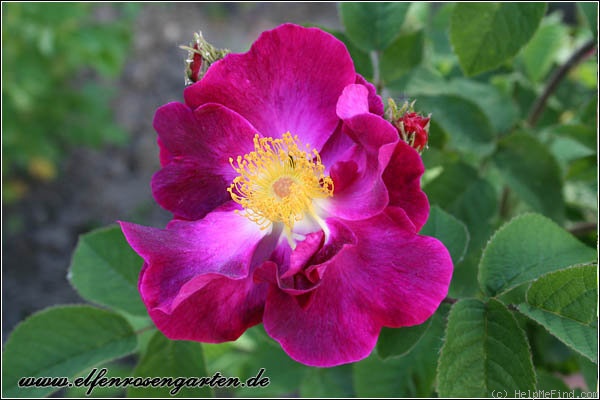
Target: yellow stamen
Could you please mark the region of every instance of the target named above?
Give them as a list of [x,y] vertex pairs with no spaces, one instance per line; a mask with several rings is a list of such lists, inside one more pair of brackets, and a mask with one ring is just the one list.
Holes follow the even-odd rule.
[[306,150],[302,150],[300,140],[288,132],[279,139],[253,137],[254,151],[236,159],[230,158],[231,165],[239,175],[233,181],[228,190],[233,200],[244,207],[244,216],[256,223],[263,229],[267,229],[274,223],[283,223],[285,233],[293,248],[292,230],[295,223],[300,221],[308,214],[321,226],[325,224],[316,214],[312,203],[313,199],[327,198],[333,195],[333,180],[324,174],[325,168],[317,151],[306,145]]

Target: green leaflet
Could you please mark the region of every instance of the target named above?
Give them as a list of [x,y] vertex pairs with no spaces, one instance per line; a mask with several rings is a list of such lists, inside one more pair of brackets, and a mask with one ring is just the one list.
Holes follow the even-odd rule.
[[584,265],[576,266],[546,274],[531,284],[526,296],[527,303],[520,304],[518,308],[521,312],[542,325],[553,335],[569,346],[597,364],[597,333],[597,265]]
[[450,39],[455,52],[458,56],[460,65],[466,75],[470,76],[496,68],[516,54],[522,46],[529,41],[537,29],[546,9],[546,3],[470,3],[458,3],[454,8],[450,25]]
[[400,32],[409,7],[411,3],[369,2],[367,3],[341,3],[339,8],[341,19],[347,34],[351,41],[364,51],[382,50],[389,46],[394,39]]
[[586,246],[550,220],[540,215],[534,214],[526,214],[515,218],[500,228],[490,240],[484,251],[479,268],[479,280],[481,289],[488,295],[493,296],[503,293],[526,282],[534,280],[547,273],[561,269],[571,265],[593,261],[596,257],[596,251]]
[[562,186],[561,171],[558,163],[547,147],[532,136],[522,132],[518,132],[503,138],[499,143],[497,151],[493,154],[493,160],[507,184],[530,206],[536,211],[545,215],[560,223],[564,218],[564,201],[562,193]]
[[[210,377],[211,375],[207,373],[201,344],[196,342],[173,340],[168,339],[160,332],[156,332],[150,341],[147,349],[134,371],[133,376],[145,378],[168,377],[175,378],[179,377],[188,378],[195,378]],[[183,387],[175,394],[169,393],[174,390],[178,390],[176,386],[166,387],[129,387],[127,393],[129,397],[212,397],[212,389],[205,385],[201,387]]]
[[18,383],[22,377],[32,377],[71,378],[79,373],[87,374],[91,368],[105,362],[128,355],[134,351],[137,343],[136,334],[122,316],[108,311],[88,306],[77,305],[50,308],[35,314],[18,325],[11,334],[4,348],[2,377],[3,383],[3,397],[37,397],[46,396],[60,389],[59,387],[19,388]]
[[73,255],[68,277],[70,281],[82,297],[90,301],[126,312],[133,315],[147,315],[146,310],[140,298],[138,290],[138,278],[142,263],[142,259],[134,252],[126,241],[118,225],[89,232],[81,236]]
[[507,391],[509,397],[516,391],[536,390],[536,378],[531,358],[530,348],[524,333],[511,313],[503,304],[491,298],[487,303],[473,299],[466,299],[458,302],[453,306],[449,316],[446,337],[438,364],[438,392],[441,397],[490,397],[497,393]]

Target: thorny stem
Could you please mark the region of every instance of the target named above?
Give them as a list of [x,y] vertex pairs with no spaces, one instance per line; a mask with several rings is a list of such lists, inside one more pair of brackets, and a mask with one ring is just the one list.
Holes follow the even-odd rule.
[[[561,81],[565,78],[569,71],[585,58],[588,53],[595,47],[595,40],[591,39],[574,53],[571,56],[560,68],[555,71],[541,95],[536,100],[531,108],[527,121],[527,123],[530,127],[534,127],[541,116],[548,99],[556,89]],[[507,217],[509,212],[508,205],[510,190],[509,186],[504,186],[500,207],[500,215],[503,219]]]
[[584,59],[587,54],[595,47],[595,40],[591,39],[584,44],[581,48],[571,55],[571,57],[553,74],[541,95],[536,100],[532,107],[527,121],[530,126],[535,126],[543,111],[548,99],[571,69]]

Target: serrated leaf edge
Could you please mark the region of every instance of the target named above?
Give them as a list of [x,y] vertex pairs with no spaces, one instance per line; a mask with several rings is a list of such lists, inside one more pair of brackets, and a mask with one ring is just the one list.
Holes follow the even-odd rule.
[[[498,303],[502,308],[506,310],[512,319],[516,327],[521,338],[526,344],[529,357],[529,364],[534,381],[534,387],[537,387],[538,382],[533,363],[531,347],[524,330],[519,325],[515,317],[508,307],[498,300],[494,298],[490,298],[487,302],[485,302],[477,298],[463,298],[453,305],[448,314],[447,319],[449,320],[452,312],[454,308],[459,302],[467,300],[474,300],[479,302],[486,306],[486,314],[487,312],[487,304],[492,301]],[[444,347],[447,341],[447,337],[445,334],[438,359],[436,371],[435,391],[439,394],[439,382],[438,377],[441,363],[440,362]],[[487,327],[488,321],[485,317],[484,323],[486,335],[487,338]],[[487,363],[487,352],[484,352],[484,363]],[[484,370],[484,379],[487,383],[487,370]],[[486,345],[484,341],[483,345],[485,350]],[[447,323],[445,333],[447,335]]]
[[[563,340],[550,331],[546,326],[536,319],[530,316],[521,310],[522,305],[536,309],[538,308],[534,307],[527,303],[522,303],[517,306],[517,310],[524,316],[529,320],[534,322],[538,325],[544,329],[551,335],[581,356],[582,356],[596,364],[597,364],[597,360],[590,359],[590,357]],[[558,318],[567,320],[580,325],[586,328],[591,328],[590,326],[581,323],[575,320],[556,314],[555,314]],[[543,309],[537,309],[543,312],[550,314],[552,313]]]
[[[554,274],[563,272],[574,269],[583,269],[587,267],[596,267],[597,269],[597,264],[592,262],[593,263],[583,263],[577,264],[558,270],[549,272],[543,275],[531,282],[531,284],[527,290],[525,296],[527,304],[533,307],[549,313],[553,314],[562,318],[568,319],[579,323],[583,325],[589,326],[588,323],[574,319],[545,308],[539,307],[529,302],[529,293],[533,285],[537,282],[549,276]],[[572,282],[568,281],[563,283],[566,284]]]
[[[550,218],[538,213],[532,212],[525,212],[514,217],[505,223],[493,233],[493,234],[488,240],[483,250],[478,266],[478,274],[477,278],[480,290],[485,294],[491,297],[497,297],[524,283],[539,279],[540,277],[524,282],[502,288],[500,291],[493,293],[488,293],[482,280],[482,262],[486,257],[491,243],[495,240],[497,236],[516,221],[523,218],[531,216],[539,217],[548,221],[555,225],[574,238],[576,238]],[[550,271],[549,273],[559,271]],[[570,266],[565,268],[572,267]]]

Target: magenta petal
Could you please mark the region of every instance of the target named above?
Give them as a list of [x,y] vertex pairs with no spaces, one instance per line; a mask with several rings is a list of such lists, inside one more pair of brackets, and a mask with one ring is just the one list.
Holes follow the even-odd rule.
[[[281,289],[291,294],[297,295],[302,294],[314,289],[315,282],[312,282],[303,275],[303,270],[305,265],[319,248],[323,239],[323,233],[320,231],[309,234],[305,240],[298,242],[296,247],[293,251],[286,241],[281,242],[272,254],[269,261],[264,262],[255,274],[255,278],[278,285]],[[273,278],[268,276],[267,273],[274,273]]]
[[377,157],[366,155],[364,150],[357,145],[349,155],[349,161],[341,160],[332,167],[331,174],[334,184],[334,195],[330,200],[321,202],[321,206],[329,215],[349,220],[358,220],[368,218],[383,211],[388,203],[388,195],[387,190],[380,176],[382,167],[379,163]]
[[191,220],[199,219],[223,203],[231,199],[227,190],[236,173],[229,163],[229,158],[243,155],[253,149],[252,139],[256,130],[246,121],[234,112],[216,104],[208,104],[193,111],[183,104],[170,103],[158,109],[153,123],[159,135],[160,156],[163,169],[156,173],[152,181],[152,188],[155,199],[163,207],[173,213],[176,217]]
[[324,145],[320,153],[322,163],[327,169],[334,165],[336,161],[343,158],[345,154],[357,144],[347,135],[343,131],[343,125],[341,121],[336,130]]
[[352,160],[345,161],[340,161],[334,164],[330,171],[330,176],[334,182],[336,191],[342,193],[358,178],[358,166],[356,162]]
[[173,156],[168,150],[162,143],[160,137],[157,137],[157,144],[159,148],[159,157],[160,165],[163,166],[167,165],[168,163],[172,161],[173,157]]
[[388,189],[390,202],[390,206],[402,207],[416,227],[418,232],[426,222],[429,214],[429,203],[427,197],[421,188],[420,181],[422,175],[424,171],[423,163],[418,153],[405,142],[399,141],[383,174],[383,179]]
[[150,316],[160,331],[170,338],[177,340],[189,340],[212,343],[236,340],[246,329],[261,322],[268,285],[264,283],[255,283],[251,277],[238,280],[233,280],[221,275],[209,274],[197,277],[195,284],[198,288],[187,296],[169,313],[165,312],[160,308],[148,306]]
[[313,265],[305,272],[320,272],[318,284],[305,293],[291,291],[286,288],[271,287],[268,293],[263,318],[265,329],[270,336],[279,342],[288,355],[297,361],[311,366],[328,367],[356,361],[368,356],[375,344],[381,327],[369,317],[367,309],[364,314],[351,312],[358,308],[362,308],[361,299],[349,295],[345,280],[339,275],[346,273],[342,265],[333,263],[337,256],[356,244],[356,238],[346,226],[334,220],[328,220],[332,235],[330,243],[314,256],[314,262],[325,262],[319,265]]
[[295,249],[291,253],[289,259],[289,269],[285,270],[281,276],[283,278],[291,277],[306,266],[306,265],[322,245],[324,235],[322,231],[317,231],[306,236],[306,239],[298,243]]
[[184,104],[172,102],[161,107],[156,112],[153,124],[159,136],[161,146],[167,151],[171,157],[182,156],[196,159],[201,162],[207,167],[216,168],[229,167],[229,157],[243,155],[254,149],[252,140],[257,131],[251,124],[238,114],[219,104],[207,104],[195,110],[191,109]]
[[383,102],[381,98],[377,93],[376,87],[372,84],[366,80],[361,75],[357,74],[356,81],[355,83],[363,85],[368,89],[368,96],[369,112],[381,116],[383,116],[385,108]]
[[[379,322],[388,327],[398,327],[418,325],[424,322],[433,314],[447,294],[452,275],[453,265],[448,251],[440,241],[432,237],[416,236],[411,241],[397,245],[395,258],[387,252],[391,259],[381,265],[382,269],[371,276],[374,280],[383,279],[379,296],[372,299],[374,314],[378,315]],[[364,274],[359,279],[366,278]]]
[[174,213],[177,218],[192,220],[203,218],[208,213],[231,199],[227,190],[232,180],[221,175],[206,173],[202,165],[195,159],[175,159],[169,163],[155,174],[152,179],[152,190],[156,201],[164,208]]
[[361,308],[360,299],[349,296],[343,280],[327,276],[321,282],[320,286],[313,291],[310,304],[305,308],[292,296],[272,286],[268,294],[263,317],[263,322],[267,333],[280,343],[282,347],[290,357],[299,362],[312,366],[329,367],[360,360],[368,356],[375,345],[381,327],[365,313],[355,313],[354,310]]
[[336,114],[342,119],[348,119],[356,115],[367,113],[369,113],[368,90],[365,86],[358,84],[352,84],[345,87],[341,95],[338,100],[336,107]]
[[345,252],[339,261],[346,269],[351,271],[352,286],[369,305],[370,315],[381,325],[392,327],[412,326],[422,323],[432,315],[446,296],[452,275],[453,265],[449,252],[441,242],[434,238],[416,235],[412,233],[414,229],[408,220],[404,226],[398,223],[405,218],[403,210],[390,207],[386,213],[367,221],[348,222],[348,225],[359,239],[358,245],[351,251]]
[[452,261],[446,248],[436,239],[414,235],[412,225],[409,220],[406,229],[397,223],[403,221],[404,211],[389,209],[386,213],[364,221],[346,223],[358,239],[357,245],[345,247],[325,264],[327,268],[317,289],[312,292],[311,304],[303,308],[289,294],[272,287],[268,294],[263,319],[267,333],[279,342],[287,353],[297,361],[313,366],[328,367],[356,361],[369,355],[376,343],[381,326],[399,327],[420,324],[432,315],[446,295],[452,274]]
[[198,276],[209,274],[216,274],[232,279],[243,279],[249,275],[252,259],[256,248],[265,234],[257,225],[229,209],[209,213],[204,219],[192,222],[174,220],[164,229],[151,228],[124,222],[120,223],[127,240],[132,247],[144,260],[147,265],[140,286],[141,295],[148,308],[170,313],[192,293],[191,285]]
[[[320,285],[322,275],[326,269],[324,263],[333,257],[346,246],[357,242],[352,232],[344,225],[333,219],[325,221],[329,229],[329,234],[327,239],[322,230],[307,235],[305,239],[299,242],[293,250],[285,243],[281,244],[272,255],[271,261],[263,264],[263,268],[269,263],[275,266],[277,278],[276,282],[279,288],[286,293],[296,296],[295,300],[297,300],[303,308],[311,302],[311,292]],[[269,281],[268,277],[262,276],[262,281]],[[263,270],[260,275],[265,275]]]
[[379,116],[372,114],[360,114],[344,120],[344,132],[355,141],[370,151],[375,151],[385,144],[393,143],[399,141],[397,129],[387,121]]
[[359,114],[344,121],[344,132],[359,144],[348,151],[333,165],[330,172],[334,183],[334,197],[323,206],[331,215],[350,220],[357,220],[371,217],[381,212],[388,204],[388,191],[381,176],[398,139],[398,134],[394,127],[382,118],[373,114]]
[[222,104],[242,115],[264,136],[279,137],[288,131],[299,137],[301,141],[319,150],[336,128],[338,121],[335,110],[337,100],[345,86],[355,82],[356,78],[353,63],[345,46],[333,36],[315,28],[305,28],[290,24],[285,24],[260,36],[246,54],[231,54],[211,66],[204,78],[184,91],[186,103],[193,108],[209,102]]
[[371,113],[382,117],[384,113],[384,106],[380,96],[377,94],[375,86],[364,79],[361,75],[357,75],[355,84],[347,86],[338,101],[337,108],[337,114],[342,119],[347,119],[358,114]]

